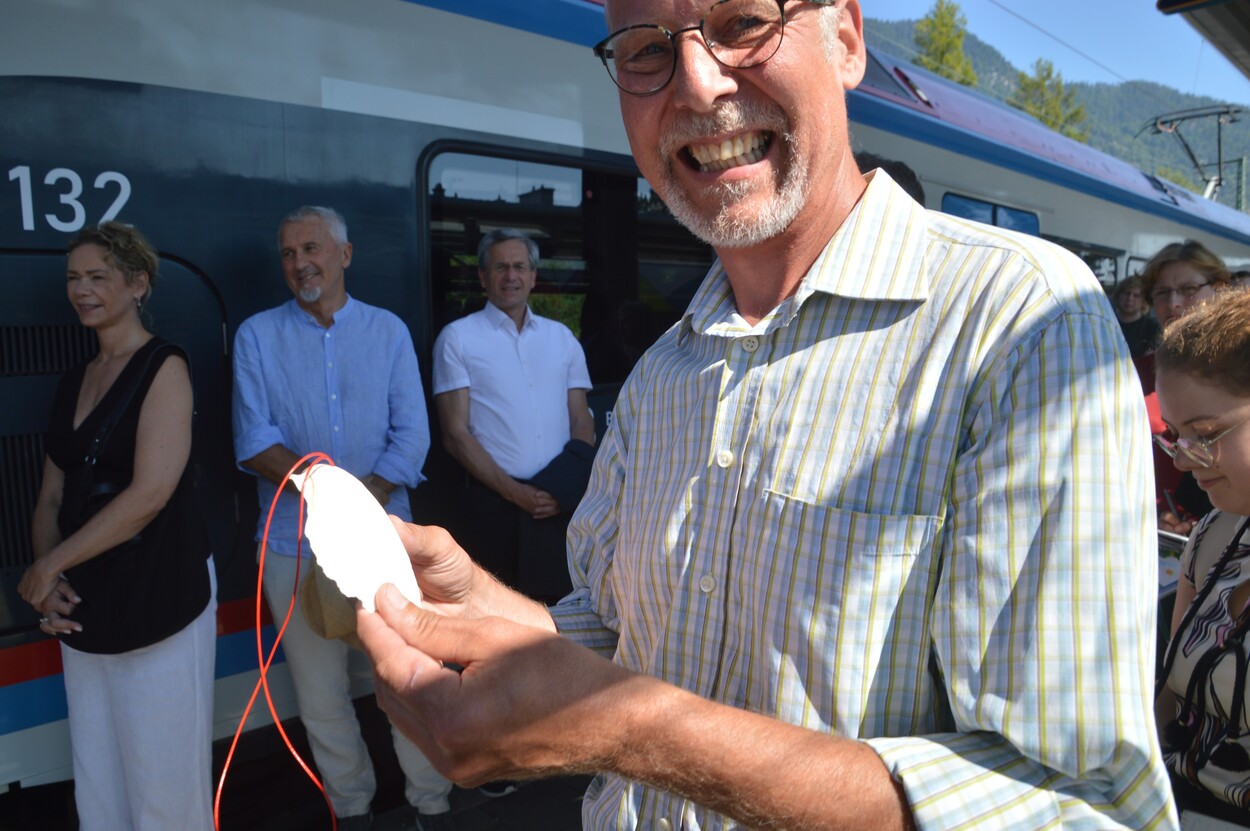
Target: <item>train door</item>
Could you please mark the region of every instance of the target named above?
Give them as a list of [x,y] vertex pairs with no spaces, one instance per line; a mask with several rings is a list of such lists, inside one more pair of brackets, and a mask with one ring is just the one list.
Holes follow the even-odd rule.
[[[483,233],[505,226],[522,230],[538,243],[540,257],[538,280],[529,302],[535,313],[564,322],[583,345],[593,386],[588,397],[600,437],[606,431],[619,388],[640,354],[682,314],[713,260],[712,251],[681,226],[628,162],[610,166],[551,155],[517,156],[446,144],[427,152],[419,177],[424,189],[432,299],[432,338],[445,324],[481,308],[484,300],[477,273],[477,245]],[[425,473],[432,479],[461,477],[457,466],[437,450],[438,441]],[[454,505],[443,504],[428,519],[444,524],[457,512]],[[440,494],[455,493],[455,488],[430,488]]]

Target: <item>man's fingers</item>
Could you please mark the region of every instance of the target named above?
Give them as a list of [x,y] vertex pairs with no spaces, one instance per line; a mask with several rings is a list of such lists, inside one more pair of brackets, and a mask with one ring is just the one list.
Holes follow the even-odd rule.
[[[389,686],[402,690],[414,689],[434,681],[436,675],[443,669],[440,661],[409,642],[384,619],[377,614],[367,612],[357,608],[357,635],[374,666],[376,674]],[[392,585],[387,587],[398,594]],[[383,592],[379,590],[378,597],[382,598]]]
[[403,642],[436,660],[464,665],[479,657],[481,651],[466,649],[466,645],[476,642],[469,634],[480,627],[418,607],[411,603],[392,584],[384,584],[374,598],[378,613],[388,626]]

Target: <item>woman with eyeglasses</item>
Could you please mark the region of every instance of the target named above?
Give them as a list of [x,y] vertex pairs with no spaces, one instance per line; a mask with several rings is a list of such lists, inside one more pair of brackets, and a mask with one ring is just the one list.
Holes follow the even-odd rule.
[[1197,524],[1183,553],[1169,646],[1159,672],[1158,712],[1161,740],[1179,808],[1250,825],[1250,691],[1247,687],[1250,650],[1250,466],[1250,291],[1238,289],[1174,322],[1165,332],[1155,355],[1158,399],[1162,417],[1178,439],[1157,439],[1179,469],[1193,474],[1216,508]]
[[[1188,240],[1165,246],[1148,262],[1141,274],[1142,293],[1150,304],[1159,323],[1165,329],[1229,285],[1230,276],[1222,260],[1200,242]],[[1196,485],[1192,476],[1178,471],[1162,451],[1156,448],[1154,461],[1159,529],[1183,535],[1189,534],[1196,519],[1210,511],[1211,505],[1205,494]],[[1142,384],[1153,434],[1164,435],[1167,429],[1160,416],[1155,394],[1155,357],[1152,351],[1134,360]]]

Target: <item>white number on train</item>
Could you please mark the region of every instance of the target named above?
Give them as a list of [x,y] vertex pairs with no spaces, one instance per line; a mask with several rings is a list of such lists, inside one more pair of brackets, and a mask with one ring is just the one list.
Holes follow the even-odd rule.
[[[83,193],[82,177],[76,172],[68,168],[55,168],[47,173],[42,181],[58,199],[60,207],[54,212],[44,214],[43,218],[50,227],[59,232],[73,232],[83,228],[87,219],[87,212],[80,199]],[[97,190],[106,190],[116,186],[116,196],[97,222],[103,222],[113,219],[119,214],[131,195],[131,186],[127,177],[118,171],[104,171],[95,178],[92,186]],[[29,166],[19,164],[8,171],[9,180],[18,182],[22,227],[24,231],[35,231],[35,217],[31,170]]]

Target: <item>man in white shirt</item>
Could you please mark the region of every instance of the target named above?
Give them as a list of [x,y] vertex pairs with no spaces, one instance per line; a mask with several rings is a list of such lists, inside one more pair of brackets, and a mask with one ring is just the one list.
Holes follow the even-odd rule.
[[[514,229],[497,229],[483,236],[478,249],[479,277],[488,301],[484,309],[445,326],[434,346],[433,390],[445,448],[469,472],[470,553],[504,582],[533,597],[553,602],[570,590],[564,540],[568,521],[585,482],[566,487],[563,461],[588,474],[595,436],[586,394],[591,385],[582,349],[570,330],[560,322],[533,314],[527,303],[537,277],[538,249],[532,240]],[[535,479],[548,484],[548,490],[531,481]]]

